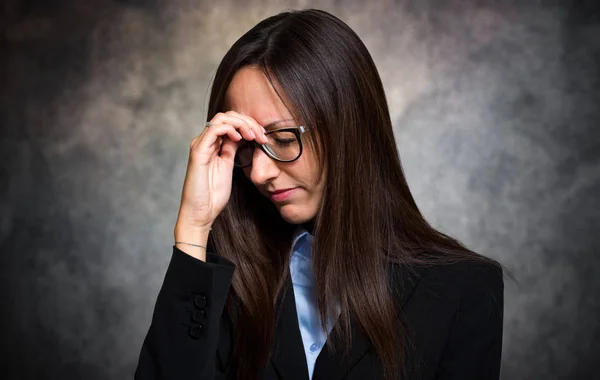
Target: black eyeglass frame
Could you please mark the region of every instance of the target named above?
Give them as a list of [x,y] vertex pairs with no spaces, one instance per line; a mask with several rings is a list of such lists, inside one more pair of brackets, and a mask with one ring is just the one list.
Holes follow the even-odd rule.
[[[296,137],[299,143],[299,152],[297,156],[293,159],[289,160],[283,160],[276,157],[266,146],[268,144],[261,144],[255,141],[256,140],[246,142],[250,143],[251,153],[251,157],[253,156],[256,146],[260,147],[262,151],[275,161],[282,162],[292,162],[296,160],[302,156],[303,150],[302,136],[307,130],[306,126],[300,126],[296,126],[290,127],[288,126],[267,131],[264,135],[268,135],[275,132],[284,131],[292,131]],[[252,164],[252,157],[247,165],[239,165],[234,162],[234,167],[239,168],[246,168]]]

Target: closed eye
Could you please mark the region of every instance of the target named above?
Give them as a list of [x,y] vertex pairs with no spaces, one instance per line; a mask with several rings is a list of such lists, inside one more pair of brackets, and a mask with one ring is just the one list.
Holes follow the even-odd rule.
[[274,142],[278,144],[279,145],[288,145],[296,143],[297,140],[294,138],[284,139],[278,138],[274,138]]

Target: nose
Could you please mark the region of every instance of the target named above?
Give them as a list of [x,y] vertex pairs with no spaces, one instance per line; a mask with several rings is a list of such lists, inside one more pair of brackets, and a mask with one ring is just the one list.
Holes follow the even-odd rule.
[[249,168],[249,179],[257,186],[265,185],[265,184],[274,179],[281,173],[276,161],[270,158],[262,149],[258,148],[254,150],[251,166]]

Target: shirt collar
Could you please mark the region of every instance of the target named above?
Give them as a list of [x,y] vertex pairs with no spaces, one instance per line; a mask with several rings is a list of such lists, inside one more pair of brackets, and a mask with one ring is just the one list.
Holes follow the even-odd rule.
[[313,237],[302,225],[298,225],[294,231],[294,232],[292,236],[292,244],[291,248],[293,253],[296,249],[296,245],[298,241],[301,238],[305,235],[307,235],[311,242]]

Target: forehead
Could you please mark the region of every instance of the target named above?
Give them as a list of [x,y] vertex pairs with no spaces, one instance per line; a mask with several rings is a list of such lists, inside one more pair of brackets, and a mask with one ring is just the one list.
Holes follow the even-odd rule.
[[228,88],[226,95],[226,105],[232,110],[249,116],[255,119],[260,124],[264,126],[278,120],[291,119],[292,115],[281,100],[266,76],[261,69],[255,66],[249,66],[241,69],[235,74]]

